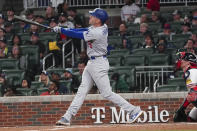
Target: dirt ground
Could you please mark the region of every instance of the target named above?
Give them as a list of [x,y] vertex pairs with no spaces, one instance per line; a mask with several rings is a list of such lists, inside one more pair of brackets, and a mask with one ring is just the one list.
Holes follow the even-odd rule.
[[159,123],[155,123],[153,124],[124,124],[106,125],[93,125],[75,126],[77,125],[67,127],[61,126],[37,126],[19,127],[0,127],[0,131],[197,131],[197,123],[167,123],[163,124]]

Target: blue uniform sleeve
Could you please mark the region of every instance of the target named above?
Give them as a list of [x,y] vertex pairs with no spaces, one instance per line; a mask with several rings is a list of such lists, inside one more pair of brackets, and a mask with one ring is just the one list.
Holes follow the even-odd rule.
[[89,29],[87,28],[74,28],[76,29],[71,29],[69,30],[76,31],[87,31]]
[[84,39],[83,31],[78,31],[70,29],[67,30],[63,28],[61,28],[61,33],[64,34],[69,37],[81,39]]

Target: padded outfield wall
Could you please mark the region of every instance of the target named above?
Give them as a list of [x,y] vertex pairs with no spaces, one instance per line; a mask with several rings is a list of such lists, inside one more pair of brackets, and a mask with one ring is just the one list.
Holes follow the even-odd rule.
[[[61,95],[57,96],[43,96],[11,97],[0,97],[0,126],[13,126],[46,125],[54,125],[57,120],[63,115],[74,97],[74,95]],[[142,117],[137,120],[138,122],[145,123],[155,123],[172,122],[172,118],[173,114],[182,102],[187,93],[185,92],[179,92],[173,93],[147,93],[146,94],[140,93],[125,93],[120,95],[126,99],[131,103],[135,105],[139,105],[145,111]],[[105,100],[98,94],[89,94],[86,98],[84,103],[76,116],[72,121],[72,125],[87,125],[100,124],[104,124],[127,123],[127,114],[122,110],[121,110],[109,101]],[[190,109],[194,106],[190,105],[189,107]]]

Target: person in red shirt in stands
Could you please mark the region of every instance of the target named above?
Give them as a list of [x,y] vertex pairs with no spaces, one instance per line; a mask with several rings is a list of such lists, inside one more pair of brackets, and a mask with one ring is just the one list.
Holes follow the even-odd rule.
[[53,95],[59,95],[58,88],[59,90],[59,83],[55,81],[51,81],[50,85],[48,89],[48,91],[42,93],[40,96]]
[[158,0],[149,0],[146,7],[147,7],[147,10],[154,11],[160,11],[160,5]]

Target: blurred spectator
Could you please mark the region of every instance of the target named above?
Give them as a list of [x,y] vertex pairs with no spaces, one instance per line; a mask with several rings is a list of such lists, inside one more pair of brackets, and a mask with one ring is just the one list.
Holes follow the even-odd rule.
[[135,4],[135,0],[125,0],[125,4],[121,9],[121,18],[122,22],[124,22],[129,23],[130,21],[132,24],[137,14],[140,13],[140,8]]
[[192,33],[191,38],[194,42],[194,47],[197,48],[197,33]]
[[31,43],[29,44],[33,45],[37,45],[39,48],[39,52],[41,60],[43,57],[44,57],[46,49],[45,51],[45,47],[43,43],[41,42],[40,42],[39,38],[39,34],[37,33],[32,33],[31,38]]
[[67,2],[65,0],[63,3],[59,4],[57,8],[59,16],[62,12],[66,14],[67,14],[67,12],[69,8],[69,6]]
[[27,79],[23,79],[21,85],[22,88],[30,88],[31,86],[31,81]]
[[6,39],[10,39],[10,37],[12,37],[14,33],[13,24],[9,22],[6,22],[5,24],[6,38]]
[[58,26],[69,28],[75,28],[73,23],[69,21],[68,22],[67,14],[63,13],[61,13],[61,15],[59,17],[59,21]]
[[18,32],[22,33],[29,32],[30,28],[30,25],[25,23],[25,22],[20,21],[20,26],[19,24],[20,28],[20,31]]
[[7,17],[6,21],[12,23],[16,22],[15,21],[14,16],[14,9],[12,7],[8,7],[7,12]]
[[160,4],[158,0],[149,0],[146,6],[147,8],[147,10],[152,11],[160,11]]
[[87,63],[89,58],[88,57],[86,51],[82,51],[79,55],[79,61],[81,61],[85,62],[86,65]]
[[141,23],[140,25],[140,29],[138,33],[135,35],[142,35],[151,34],[153,33],[149,31],[148,28],[148,24],[146,23]]
[[30,33],[34,33],[32,34],[36,33],[39,33],[40,31],[38,26],[36,25],[31,24],[30,27]]
[[134,22],[134,24],[138,24],[139,22],[139,24],[144,23],[148,23],[147,15],[146,14],[142,14],[140,18],[136,18]]
[[34,20],[34,13],[33,9],[28,9],[25,14],[26,18],[29,20]]
[[81,61],[78,63],[78,67],[77,67],[79,71],[79,74],[82,76],[84,70],[86,65],[85,62]]
[[151,15],[151,22],[160,23],[161,22],[160,19],[160,15],[158,11],[153,11]]
[[2,28],[0,28],[0,40],[6,40],[5,35],[6,33],[4,29]]
[[197,16],[193,16],[192,23],[192,27],[197,27]]
[[172,13],[173,17],[173,22],[183,22],[185,20],[181,18],[181,12],[177,10],[176,10]]
[[[51,18],[49,22],[49,26],[52,28],[58,25],[58,21],[54,18]],[[53,30],[51,29],[46,29],[45,32],[53,32]]]
[[63,75],[62,78],[63,79],[70,81],[71,81],[71,92],[75,94],[77,91],[80,84],[79,80],[78,80],[77,76],[72,74],[72,68],[66,68],[66,70],[65,70]]
[[18,46],[22,45],[22,41],[20,36],[16,34],[14,35],[13,35],[12,39],[11,43],[12,41],[12,45],[18,45]]
[[5,23],[4,15],[2,14],[0,14],[0,28],[4,28],[4,21]]
[[[82,61],[81,60],[78,64],[78,68],[80,76],[79,74],[78,79],[80,83],[81,83],[83,71],[84,71],[86,64]],[[98,93],[98,90],[96,84],[94,83],[92,88],[90,89],[89,93],[92,94]]]
[[56,19],[57,21],[57,17],[56,17],[54,8],[50,6],[49,5],[46,9],[45,15],[45,19],[49,22],[53,19]]
[[142,48],[150,48],[155,49],[154,39],[153,39],[152,35],[148,34],[146,35],[145,36],[145,40],[142,46]]
[[163,32],[158,33],[158,35],[164,35],[171,36],[176,34],[172,32],[171,31],[171,25],[166,23],[167,24],[164,24]]
[[37,81],[44,83],[44,87],[49,87],[50,81],[48,74],[48,72],[44,71],[40,74],[39,80]]
[[20,69],[26,69],[26,66],[27,62],[26,57],[22,55],[20,50],[19,45],[15,45],[12,47],[12,51],[11,58],[18,59],[19,61],[19,65]]
[[157,43],[157,46],[156,53],[160,53],[165,54],[167,53],[166,49],[167,41],[166,42],[165,38],[160,38]]
[[193,33],[189,30],[191,29],[190,23],[183,23],[182,26],[182,34],[187,34],[191,35]]
[[197,27],[197,10],[194,10],[192,13],[192,27]]
[[55,81],[51,81],[47,92],[43,92],[40,96],[53,95],[59,95],[58,88],[59,90],[59,83]]
[[80,28],[85,27],[85,19],[84,15],[80,14],[78,14],[76,9],[74,8],[69,8],[68,11],[68,19],[74,23],[74,25],[76,28]]
[[123,24],[120,24],[119,28],[120,34],[119,35],[121,36],[122,42],[122,48],[132,49],[131,44],[131,43],[127,37],[128,35],[129,37],[129,34],[127,30],[127,27],[125,23],[121,23]]
[[59,82],[61,78],[60,74],[55,72],[52,72],[51,75],[51,81],[55,81],[58,82],[59,84],[59,91],[58,89],[59,94],[64,95],[62,94],[67,94],[68,92],[68,90],[66,86],[61,84],[62,83],[59,83]]
[[11,88],[13,87],[7,86],[7,88],[5,90],[4,97],[15,96],[16,96],[15,91],[15,89]]
[[8,56],[8,48],[6,44],[6,41],[2,40],[0,40],[0,58],[7,58]]
[[159,37],[157,44],[157,45],[161,43],[165,45],[165,48],[176,48],[176,47],[173,43],[169,42],[164,38],[166,37],[161,37],[163,36]]
[[194,45],[194,41],[192,39],[188,39],[184,47],[184,49],[187,49],[187,52],[191,52],[191,53],[195,54]]
[[120,78],[120,74],[118,73],[114,73],[111,78],[112,80],[116,81],[115,87],[115,91],[118,93],[122,93],[127,92],[129,91],[129,87],[125,80],[121,77]]
[[6,91],[6,87],[7,89],[8,85],[5,78],[5,73],[2,72],[2,70],[0,70],[0,80],[1,88],[0,89],[1,93],[0,94],[2,94],[3,95]]
[[45,19],[44,16],[40,15],[36,15],[35,18],[34,22],[35,21],[38,22],[38,23],[46,25]]

